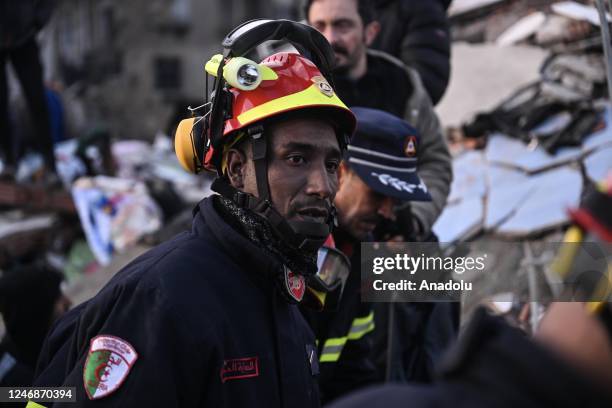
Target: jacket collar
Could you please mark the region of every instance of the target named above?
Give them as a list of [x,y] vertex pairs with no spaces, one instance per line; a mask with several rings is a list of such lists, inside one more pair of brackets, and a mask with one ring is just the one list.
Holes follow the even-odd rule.
[[208,236],[212,235],[218,242],[227,254],[242,270],[250,272],[247,274],[259,282],[265,281],[267,286],[273,282],[272,277],[277,275],[279,270],[283,268],[282,264],[253,243],[229,224],[223,217],[217,207],[218,195],[213,195],[204,199],[198,204],[194,210],[193,232],[199,236]]

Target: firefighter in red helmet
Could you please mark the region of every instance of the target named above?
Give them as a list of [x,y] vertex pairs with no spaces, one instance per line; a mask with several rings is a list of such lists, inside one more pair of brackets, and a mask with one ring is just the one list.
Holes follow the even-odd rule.
[[[92,299],[69,312],[50,333],[41,356],[37,385],[76,387],[76,402],[69,406],[260,407],[319,407],[318,368],[315,340],[296,307],[306,292],[307,279],[317,273],[317,251],[327,238],[334,223],[335,212],[332,204],[338,186],[337,171],[347,141],[355,126],[355,118],[336,95],[327,72],[334,55],[326,41],[314,30],[300,23],[281,20],[254,20],[235,29],[224,41],[225,54],[212,57],[205,70],[216,78],[213,93],[198,116],[180,122],[175,143],[178,159],[188,171],[212,170],[218,174],[212,188],[218,193],[201,201],[195,209],[192,229],[155,248],[125,267]],[[244,57],[259,43],[269,40],[287,39],[301,52],[275,54],[258,63]]]

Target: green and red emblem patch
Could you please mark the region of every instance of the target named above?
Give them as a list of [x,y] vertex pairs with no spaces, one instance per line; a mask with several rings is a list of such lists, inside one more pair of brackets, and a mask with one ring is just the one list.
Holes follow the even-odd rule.
[[134,348],[126,341],[118,337],[107,335],[100,335],[95,337],[91,340],[89,352],[85,363],[83,375],[84,384],[87,395],[92,400],[106,396],[118,389],[127,377],[138,356]]

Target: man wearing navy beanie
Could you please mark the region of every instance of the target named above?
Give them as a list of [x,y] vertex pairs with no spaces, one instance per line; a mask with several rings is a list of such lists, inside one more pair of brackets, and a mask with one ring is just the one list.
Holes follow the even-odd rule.
[[349,257],[352,265],[339,306],[336,311],[328,310],[318,313],[302,310],[317,337],[320,362],[320,387],[324,404],[350,391],[375,382],[384,381],[380,373],[385,371],[385,367],[376,367],[377,352],[372,349],[373,341],[378,338],[378,343],[386,343],[386,330],[382,326],[380,336],[374,326],[379,323],[371,304],[361,302],[360,281],[361,242],[375,241],[374,231],[384,225],[395,222],[394,209],[396,205],[412,201],[430,201],[431,197],[426,186],[417,173],[420,136],[416,130],[404,120],[381,110],[357,107],[351,109],[357,118],[357,130],[350,142],[344,160],[339,169],[339,189],[335,199],[335,204],[338,210],[339,226],[334,233],[335,246]]

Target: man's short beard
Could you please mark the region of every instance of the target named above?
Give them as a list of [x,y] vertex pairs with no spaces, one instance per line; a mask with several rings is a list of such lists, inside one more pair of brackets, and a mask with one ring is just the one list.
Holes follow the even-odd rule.
[[345,58],[346,62],[341,65],[336,65],[333,70],[333,74],[340,76],[349,76],[352,70],[358,66],[362,53],[365,53],[367,48],[364,44],[360,45],[350,54],[347,49],[342,48],[342,52],[340,54]]
[[333,74],[340,76],[348,76],[351,72],[358,64],[359,59],[358,54],[359,56],[359,50],[356,50],[353,54],[349,55],[345,54],[346,62],[341,65],[336,65],[333,70]]

